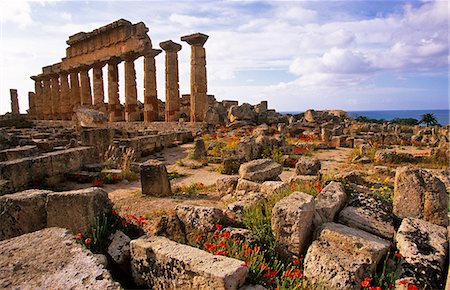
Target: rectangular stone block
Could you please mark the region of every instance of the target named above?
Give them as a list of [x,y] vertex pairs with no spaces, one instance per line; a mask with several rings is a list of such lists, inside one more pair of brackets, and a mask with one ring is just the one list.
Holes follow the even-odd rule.
[[166,168],[164,164],[156,160],[150,160],[140,165],[141,180],[142,194],[154,196],[166,196],[171,194],[171,188]]
[[0,161],[9,161],[22,158],[29,157],[37,153],[37,146],[33,145],[27,145],[29,146],[24,146],[8,149],[7,149],[0,151]]
[[75,233],[82,232],[88,229],[90,226],[95,224],[96,219],[104,214],[111,209],[111,204],[107,192],[100,188],[94,187],[78,190],[62,192],[53,192],[48,194],[47,199],[47,227],[61,227],[70,229]]
[[18,159],[10,161],[0,162],[0,166],[1,174],[2,179],[10,180],[14,191],[18,191],[26,188],[31,181],[31,176],[29,170],[31,163],[30,158],[21,158],[23,159]]
[[40,190],[28,190],[26,191],[19,192],[12,194],[4,195],[0,197],[0,240],[4,240],[24,234],[39,230],[45,228],[47,223],[46,218],[46,195],[52,191]]
[[244,284],[248,272],[248,268],[243,266],[243,261],[222,256],[214,255],[193,247],[177,243],[163,237],[152,236],[138,239],[131,242],[132,270],[134,279],[137,284],[141,286],[145,285],[153,289],[237,289]]

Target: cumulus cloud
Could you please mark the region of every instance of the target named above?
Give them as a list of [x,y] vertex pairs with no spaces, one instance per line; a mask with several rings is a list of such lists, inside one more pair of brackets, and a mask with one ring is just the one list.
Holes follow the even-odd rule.
[[0,22],[9,22],[13,23],[17,25],[22,29],[32,23],[31,12],[30,4],[26,1],[22,1],[18,0],[19,1],[2,1],[0,4]]

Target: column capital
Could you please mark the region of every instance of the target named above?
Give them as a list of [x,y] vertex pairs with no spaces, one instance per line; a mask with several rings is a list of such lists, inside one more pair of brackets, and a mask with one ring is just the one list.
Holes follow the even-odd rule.
[[92,68],[99,69],[103,68],[107,62],[105,61],[98,61],[100,62],[96,62],[92,64]]
[[112,57],[108,59],[107,62],[108,65],[118,65],[121,61],[122,63],[123,59],[119,57]]
[[171,40],[167,40],[169,41],[160,42],[159,46],[165,51],[168,52],[176,52],[180,51],[182,47],[180,44],[176,43]]
[[163,51],[159,49],[151,49],[151,50],[143,54],[145,55],[142,56],[147,57],[151,57],[153,58],[160,54]]
[[204,44],[207,40],[209,36],[205,34],[200,33],[197,33],[193,34],[180,37],[181,41],[184,41],[191,45],[199,46],[203,46]]

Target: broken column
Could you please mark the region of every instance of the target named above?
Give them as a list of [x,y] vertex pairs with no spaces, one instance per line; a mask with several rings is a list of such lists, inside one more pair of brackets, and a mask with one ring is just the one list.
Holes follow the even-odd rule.
[[42,80],[37,76],[32,76],[31,79],[33,79],[35,82],[35,118],[39,120],[43,118],[43,114],[42,109],[43,111],[42,100],[42,89],[43,91],[42,84]]
[[11,110],[12,114],[21,114],[19,113],[19,109],[18,98],[17,89],[10,89],[11,105]]
[[108,62],[108,118],[109,122],[123,121],[123,116],[120,103],[119,94],[119,86],[118,79],[119,81],[118,70],[118,63],[121,61],[117,59],[113,59]]
[[103,78],[103,74],[102,69],[104,65],[103,63],[98,63],[93,66],[93,93],[94,109],[104,112],[106,112],[106,110],[104,102],[104,93]]
[[71,71],[70,74],[70,85],[71,105],[71,113],[74,113],[80,105],[81,103],[81,97],[79,79],[79,75],[78,71]]
[[29,104],[28,115],[29,117],[35,119],[36,117],[36,103],[35,105],[36,96],[34,92],[28,92],[28,100]]
[[162,52],[158,49],[151,49],[149,53],[144,55],[144,122],[150,122],[158,120],[158,102],[157,95],[156,78],[156,74],[155,57]]
[[59,74],[60,80],[60,115],[62,120],[71,120],[72,113],[71,110],[71,98],[69,86],[68,74],[69,73],[64,71]]
[[179,82],[178,61],[178,57],[177,52],[181,50],[181,45],[170,40],[169,41],[161,42],[160,47],[166,52],[165,63],[166,66],[165,71],[165,87],[166,93],[165,116],[165,121],[168,122],[178,121],[180,114],[180,103]]
[[191,91],[190,96],[191,100],[190,107],[190,118],[191,122],[199,122],[203,121],[204,115],[208,108],[207,86],[206,63],[206,57],[205,50],[203,46],[208,39],[207,35],[200,33],[197,33],[181,37],[181,40],[186,42],[191,45],[191,69],[190,73],[191,85]]
[[125,75],[125,121],[130,122],[139,121],[139,114],[137,106],[137,98],[136,77],[136,73],[134,63],[135,58],[130,56],[125,59],[125,67],[124,71]]
[[92,106],[92,101],[91,88],[89,74],[88,75],[89,68],[87,67],[83,67],[80,72],[80,86],[81,90],[80,91],[81,105],[84,106]]
[[52,119],[55,120],[59,120],[61,119],[60,112],[60,84],[59,80],[60,64],[55,64],[51,66],[51,111]]

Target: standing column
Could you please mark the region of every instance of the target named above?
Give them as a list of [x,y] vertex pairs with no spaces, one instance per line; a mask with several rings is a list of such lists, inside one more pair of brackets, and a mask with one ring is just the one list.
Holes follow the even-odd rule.
[[190,97],[191,100],[190,105],[190,118],[191,122],[202,122],[205,114],[208,109],[207,84],[206,63],[206,57],[205,50],[203,46],[209,36],[199,33],[194,34],[181,37],[181,40],[186,42],[191,45],[191,59],[190,80],[191,84]]
[[11,107],[11,112],[16,115],[20,114],[19,109],[18,98],[17,89],[10,89]]
[[61,72],[60,75],[60,115],[62,120],[71,120],[72,113],[71,110],[71,97],[69,87],[68,73],[66,72]]
[[92,101],[91,88],[89,74],[88,75],[89,68],[87,67],[83,67],[80,71],[80,91],[81,105],[84,106],[92,106]]
[[165,87],[166,93],[165,116],[165,121],[168,122],[178,121],[180,117],[180,103],[179,82],[178,59],[177,52],[181,50],[181,45],[169,40],[170,41],[161,42],[160,47],[166,52],[165,63]]
[[71,102],[70,100],[71,112],[72,114],[76,112],[77,108],[81,105],[81,97],[79,79],[79,75],[78,71],[71,71],[70,74],[70,90]]
[[43,114],[43,119],[46,120],[50,120],[51,118],[52,112],[51,93],[51,89],[50,78],[49,76],[45,76],[43,80],[43,94],[42,98]]
[[127,122],[133,122],[139,120],[139,113],[137,109],[137,96],[136,77],[136,73],[134,63],[134,58],[126,58],[125,61],[125,120]]
[[148,54],[144,55],[144,122],[150,122],[158,120],[158,101],[157,97],[156,74],[155,57],[162,52],[157,49],[152,49]]
[[36,98],[36,94],[33,92],[28,92],[28,99],[29,105],[28,114],[29,118],[36,119],[36,102],[35,104]]
[[42,80],[35,76],[32,76],[31,79],[33,79],[35,82],[35,115],[37,120],[39,120],[43,119],[43,114],[42,109],[43,111],[42,98],[42,89],[43,91],[42,84]]
[[104,65],[103,63],[98,63],[94,65],[93,70],[93,91],[94,107],[95,109],[106,113],[106,110],[104,100],[104,91],[103,78],[103,74],[102,69]]
[[60,86],[59,79],[57,75],[52,75],[51,80],[51,112],[52,118],[50,119],[56,120],[61,119],[60,112]]
[[118,79],[119,81],[118,72],[118,66],[119,60],[113,60],[108,63],[108,120],[111,122],[123,121],[123,114],[121,108],[119,96],[119,86]]

